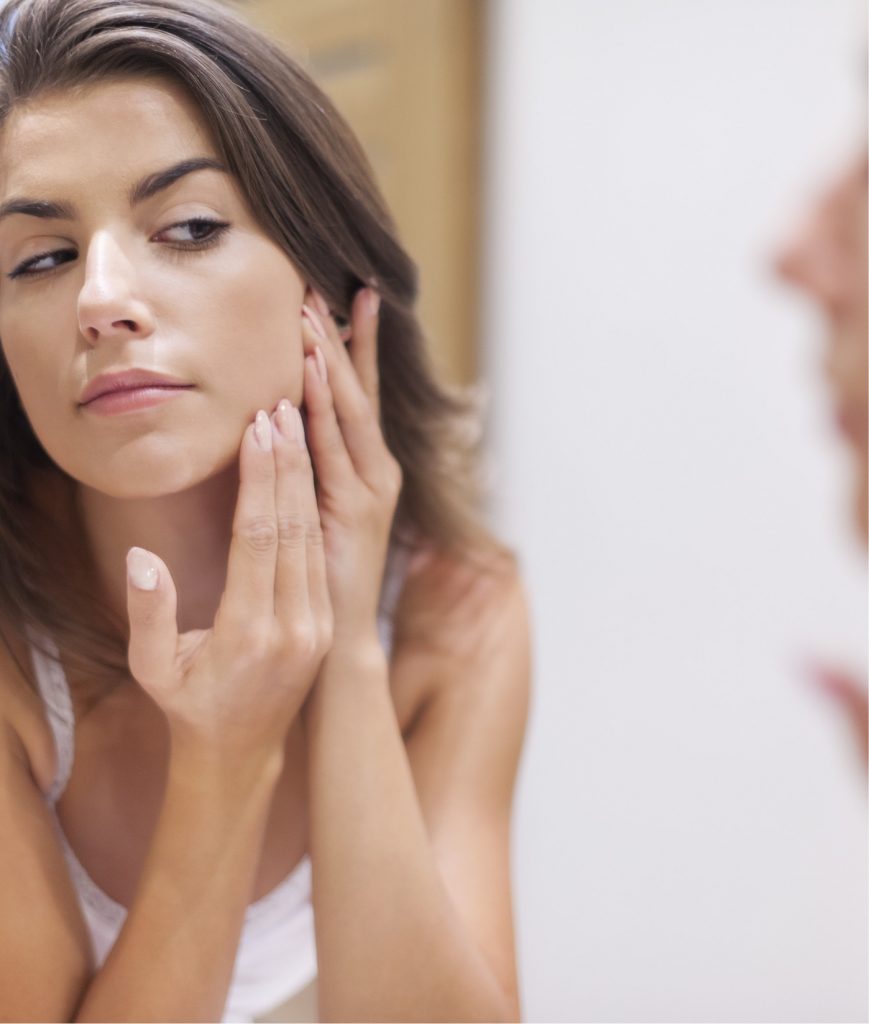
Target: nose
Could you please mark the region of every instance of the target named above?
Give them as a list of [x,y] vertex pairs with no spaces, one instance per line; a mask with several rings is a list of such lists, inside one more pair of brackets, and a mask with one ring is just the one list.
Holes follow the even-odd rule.
[[85,279],[78,298],[77,310],[80,332],[91,345],[114,338],[148,337],[154,330],[154,319],[148,307],[138,295],[135,269],[117,241],[107,232],[102,232],[93,238],[87,252],[85,263]]
[[802,222],[776,253],[774,263],[776,271],[781,278],[805,292],[834,317],[848,305],[853,288],[854,269],[853,232],[850,220],[848,181],[843,179],[835,182],[819,197]]

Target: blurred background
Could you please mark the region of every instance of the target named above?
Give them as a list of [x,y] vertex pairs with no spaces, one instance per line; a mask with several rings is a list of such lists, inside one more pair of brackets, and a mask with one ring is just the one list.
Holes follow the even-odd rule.
[[422,309],[438,367],[454,383],[482,382],[486,393],[493,524],[520,556],[533,606],[536,691],[514,810],[515,900],[524,1011],[528,1021],[861,1021],[867,1019],[867,785],[848,726],[800,667],[804,657],[828,658],[865,680],[867,669],[867,573],[850,515],[850,468],[820,373],[824,326],[818,311],[776,282],[770,267],[775,248],[866,133],[866,13],[854,0],[252,0],[245,7],[306,64],[359,132],[423,277]]

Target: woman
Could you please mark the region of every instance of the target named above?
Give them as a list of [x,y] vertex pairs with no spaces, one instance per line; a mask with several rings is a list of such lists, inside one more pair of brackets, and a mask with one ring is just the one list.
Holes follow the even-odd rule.
[[415,277],[355,141],[326,98],[275,45],[209,0],[12,0],[0,13],[0,388],[0,617],[8,650],[0,663],[0,786],[6,835],[0,847],[0,1016],[36,1020],[246,1020],[269,1012],[315,980],[323,1019],[488,1020],[519,1018],[509,881],[510,804],[527,714],[530,657],[526,603],[515,559],[476,518],[472,453],[463,440],[465,406],[435,384],[414,315]]
[[[853,462],[852,493],[852,520],[864,549],[869,541],[869,324],[866,317],[869,304],[869,270],[867,266],[867,178],[869,159],[865,142],[819,197],[798,230],[778,254],[777,265],[780,275],[807,295],[824,315],[829,332],[823,367],[833,396],[836,422],[850,450]],[[864,768],[869,762],[869,710],[865,685],[840,669],[818,665],[814,671],[819,682],[844,708],[854,730]]]

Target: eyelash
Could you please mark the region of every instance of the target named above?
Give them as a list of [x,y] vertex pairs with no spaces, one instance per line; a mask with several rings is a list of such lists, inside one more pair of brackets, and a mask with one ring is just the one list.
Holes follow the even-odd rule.
[[[180,227],[208,227],[213,229],[206,239],[187,243],[166,243],[180,252],[200,252],[217,244],[224,233],[230,227],[228,223],[201,217],[196,217],[173,224],[161,230],[158,235]],[[51,273],[70,260],[65,260],[52,267],[37,271],[29,271],[27,268],[49,257],[55,257],[71,253],[76,254],[74,249],[58,249],[40,253],[24,261],[5,276],[12,281],[19,278],[39,278]]]

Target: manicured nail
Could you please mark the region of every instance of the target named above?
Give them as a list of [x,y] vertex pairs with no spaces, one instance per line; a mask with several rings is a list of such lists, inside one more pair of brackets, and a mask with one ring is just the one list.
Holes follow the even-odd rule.
[[314,302],[317,309],[322,315],[324,317],[328,317],[330,314],[330,309],[324,297],[316,290],[313,292]]
[[308,306],[303,305],[302,310],[307,317],[316,334],[325,341],[326,337],[325,329],[317,313]]
[[257,442],[261,449],[265,452],[272,452],[272,430],[271,423],[267,414],[264,410],[259,410],[256,415],[255,422],[254,431]]
[[275,421],[280,434],[289,439],[295,435],[290,416],[290,403],[285,399],[281,399],[277,406],[275,416]]
[[380,304],[380,296],[378,292],[373,289],[369,288],[366,300],[367,310],[369,316],[374,317],[378,312]]
[[325,358],[320,347],[321,346],[315,346],[315,356],[321,380],[325,383],[328,381],[328,373]]
[[127,570],[130,581],[136,588],[147,591],[152,591],[156,588],[159,581],[159,571],[153,560],[145,550],[133,546],[127,553]]

